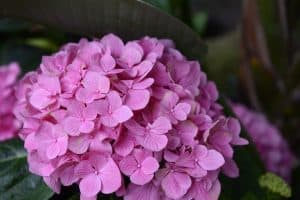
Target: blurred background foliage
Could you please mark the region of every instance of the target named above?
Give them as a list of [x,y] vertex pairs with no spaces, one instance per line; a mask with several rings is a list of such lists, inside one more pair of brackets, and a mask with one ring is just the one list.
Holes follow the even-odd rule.
[[[204,39],[208,46],[208,52],[206,58],[201,58],[202,68],[208,73],[208,77],[216,82],[222,96],[247,105],[258,111],[264,112],[267,116],[281,131],[289,142],[294,152],[300,156],[300,92],[300,0],[164,0],[144,0],[148,3],[180,19],[193,29]],[[5,18],[0,20],[0,65],[13,61],[18,61],[23,67],[23,73],[36,68],[40,62],[42,55],[49,54],[55,51],[64,43],[79,40],[78,36],[63,33],[37,24]],[[234,199],[252,200],[289,198],[289,186],[285,185],[278,177],[266,174],[252,145],[237,150],[236,158],[240,167],[240,177],[234,180],[223,177],[222,192],[221,199],[225,200]],[[300,200],[300,169],[296,168],[291,185],[293,195],[289,199]],[[60,196],[56,195],[51,199],[79,199],[75,188],[66,188]],[[0,162],[0,177],[5,173],[4,164]]]

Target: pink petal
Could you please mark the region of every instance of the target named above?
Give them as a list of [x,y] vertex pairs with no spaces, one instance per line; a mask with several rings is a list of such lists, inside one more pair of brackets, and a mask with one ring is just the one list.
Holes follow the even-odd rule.
[[177,129],[178,129],[178,133],[181,138],[181,140],[182,144],[187,145],[188,145],[192,146],[194,143],[195,142],[194,139],[196,136],[198,132],[198,129],[196,125],[190,121],[185,121],[183,122],[178,124]]
[[82,133],[89,133],[93,131],[94,127],[94,122],[92,121],[84,121],[86,122],[81,122],[80,125],[79,131]]
[[208,150],[207,156],[204,158],[203,158],[198,162],[201,167],[206,170],[215,170],[221,167],[225,162],[224,158],[223,158],[222,154],[221,154],[215,150]]
[[122,105],[122,101],[118,92],[114,91],[112,91],[108,93],[107,97],[108,103],[109,101],[111,111],[113,111],[117,109]]
[[234,160],[230,159],[226,159],[226,161],[222,168],[222,172],[227,176],[233,178],[235,178],[239,176],[239,169],[237,165]]
[[83,135],[81,136],[70,137],[69,140],[68,149],[77,154],[81,154],[85,153],[88,149],[90,144],[89,136],[87,135]]
[[164,134],[168,132],[170,129],[171,131],[172,126],[168,118],[164,117],[158,117],[153,123],[151,126],[151,130],[150,132],[154,134]]
[[90,146],[90,150],[92,151],[101,152],[105,152],[112,153],[112,147],[110,143],[109,137],[106,132],[99,132],[101,133],[97,133],[95,137],[92,140]]
[[221,185],[219,181],[220,180],[216,180],[213,185],[209,192],[209,200],[218,200],[221,192]]
[[61,189],[61,185],[59,181],[57,181],[57,179],[50,176],[46,177],[43,177],[44,182],[48,185],[47,186],[51,188],[55,193],[59,194]]
[[161,199],[161,195],[158,187],[156,186],[151,182],[147,184],[142,186],[138,186],[134,184],[130,184],[128,188],[128,190],[124,197],[124,200],[157,200]]
[[110,81],[107,77],[102,75],[97,72],[88,71],[85,76],[82,82],[83,82],[84,87],[92,91],[103,93],[108,93],[108,92],[110,88]]
[[91,197],[95,196],[100,192],[101,188],[101,182],[100,178],[96,174],[92,173],[85,177],[81,180],[79,185],[81,194],[87,197]]
[[117,126],[119,122],[114,117],[110,115],[105,115],[107,116],[103,116],[99,119],[101,119],[101,123],[106,126],[109,127],[113,127]]
[[122,106],[120,107],[113,112],[112,116],[120,123],[122,123],[130,119],[133,115],[133,114],[129,107],[125,106]]
[[69,186],[78,181],[78,177],[75,176],[74,171],[74,166],[72,165],[70,166],[68,166],[63,169],[60,174],[60,179],[61,183],[65,186]]
[[68,144],[68,136],[63,136],[65,137],[59,137],[61,138],[57,139],[57,143],[59,147],[59,151],[60,150],[58,155],[60,156],[65,154],[67,150]]
[[208,153],[208,150],[206,146],[202,145],[198,145],[194,147],[195,156],[197,159],[201,159],[206,157]]
[[108,101],[104,100],[97,100],[99,101],[95,101],[92,103],[88,105],[89,109],[93,109],[99,113],[101,115],[106,115],[108,113],[109,109],[109,105]]
[[100,174],[101,179],[102,183],[102,193],[107,194],[113,193],[114,192],[118,190],[121,185],[121,175],[118,167],[115,163],[110,157],[107,161],[106,165],[101,169]]
[[173,92],[169,91],[164,94],[164,95],[161,103],[167,108],[171,109],[172,108],[176,105],[179,100],[179,98],[177,94]]
[[115,59],[111,56],[108,54],[104,54],[106,55],[103,55],[100,61],[102,69],[106,72],[108,72],[115,68],[116,64]]
[[139,82],[135,83],[134,84],[132,88],[138,90],[140,90],[148,88],[154,83],[154,79],[152,78],[147,78]]
[[35,90],[34,90],[29,98],[29,101],[31,105],[35,108],[39,109],[43,109],[50,105],[51,104],[55,102],[56,101],[52,98],[51,97],[49,92],[45,90],[41,89],[37,89]]
[[188,170],[188,174],[195,178],[202,178],[206,176],[208,174],[206,170],[205,170],[201,167],[200,166],[196,166],[196,167],[188,169],[187,172]]
[[88,104],[86,108],[83,110],[82,114],[84,119],[89,120],[94,120],[97,116],[97,111],[94,105],[95,104]]
[[80,163],[75,167],[74,172],[75,176],[79,178],[83,178],[94,172],[93,166],[91,164],[88,160],[82,160],[84,161],[80,161]]
[[40,75],[38,77],[38,84],[44,89],[45,89],[53,95],[56,94],[60,93],[61,89],[60,84],[58,77],[54,76]]
[[125,63],[128,64],[129,67],[133,66],[135,64],[139,63],[141,60],[143,55],[143,51],[141,47],[137,43],[133,42],[128,42],[122,52],[120,60]]
[[100,42],[106,47],[108,47],[111,51],[113,56],[118,57],[120,56],[122,51],[124,47],[124,44],[122,40],[118,37],[113,34],[108,34],[102,38]]
[[132,175],[137,169],[138,164],[134,157],[132,156],[128,156],[124,158],[120,161],[119,165],[120,169],[122,172],[123,173],[128,176]]
[[130,177],[131,182],[138,185],[144,185],[149,182],[151,181],[154,176],[153,174],[144,174],[141,169],[139,169],[135,171]]
[[126,155],[130,154],[134,147],[134,143],[133,139],[132,139],[127,135],[129,134],[123,134],[126,136],[122,136],[124,135],[119,136],[119,140],[115,143],[114,148],[115,152],[119,155],[124,156],[128,156]]
[[59,145],[56,143],[55,143],[51,145],[47,148],[46,153],[46,155],[48,159],[53,159],[58,156],[58,155],[60,151]]
[[172,172],[174,173],[170,173],[163,179],[161,184],[166,196],[172,199],[178,199],[182,197],[187,192],[191,185],[191,180],[189,176],[185,174],[177,172]]
[[147,90],[129,90],[127,95],[126,96],[125,104],[129,106],[132,110],[139,110],[145,108],[149,102],[150,96],[150,92]]
[[73,117],[67,117],[62,123],[63,128],[66,132],[67,133],[72,136],[76,136],[79,135],[80,131],[79,133],[80,126],[81,124],[80,119]]
[[168,138],[164,135],[157,135],[151,134],[147,134],[143,137],[138,137],[137,139],[143,147],[149,150],[157,152],[157,151],[161,151],[162,149],[166,147],[168,140]]
[[145,77],[152,69],[154,65],[152,62],[146,60],[142,62],[136,66],[137,70],[138,70],[138,74],[137,75],[141,78]]
[[75,95],[77,100],[84,103],[90,103],[94,101],[94,92],[88,89],[84,88],[79,88],[76,92],[76,94]]
[[82,194],[80,194],[80,200],[97,200],[97,194],[96,196],[88,197],[87,197]]
[[143,136],[145,132],[145,129],[135,121],[134,120],[130,120],[125,123],[124,124],[126,128],[131,132],[129,133],[133,133],[134,135],[138,135]]
[[180,103],[176,105],[174,109],[174,113],[173,111],[174,117],[178,120],[183,121],[187,119],[187,117],[191,110],[191,105],[186,103]]
[[25,140],[24,147],[27,149],[25,150],[32,151],[36,149],[37,149],[37,144],[35,140],[35,135],[36,134],[32,133],[28,135]]
[[155,158],[151,157],[148,157],[142,162],[141,167],[142,165],[141,170],[144,174],[152,174],[158,170],[159,166],[159,164]]

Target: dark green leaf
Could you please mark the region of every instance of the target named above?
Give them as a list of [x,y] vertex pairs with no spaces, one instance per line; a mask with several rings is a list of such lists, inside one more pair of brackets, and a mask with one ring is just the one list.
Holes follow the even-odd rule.
[[203,12],[197,12],[193,17],[193,26],[197,32],[199,32],[201,34],[203,33],[206,27],[207,21],[208,21],[208,17],[207,13]]
[[0,200],[46,200],[50,198],[54,194],[43,182],[41,178],[30,173],[29,172],[27,167],[26,154],[21,141],[14,139],[4,143],[0,143]]
[[168,0],[142,0],[153,5],[161,9],[166,12],[171,13],[171,8],[170,1]]
[[10,0],[8,1],[2,1],[0,5],[0,15],[11,17],[23,18],[69,32],[87,36],[100,36],[106,33],[112,32],[117,34],[126,40],[139,38],[146,35],[162,38],[169,38],[173,39],[178,47],[189,57],[198,59],[202,57],[206,51],[206,47],[195,32],[194,32],[183,23],[171,16],[170,16],[156,8],[140,1],[134,0],[55,0],[48,1],[32,0]]

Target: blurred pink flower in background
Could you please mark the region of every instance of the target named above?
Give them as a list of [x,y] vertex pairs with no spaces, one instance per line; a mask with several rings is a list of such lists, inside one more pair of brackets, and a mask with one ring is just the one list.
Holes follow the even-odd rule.
[[231,177],[237,177],[239,173],[238,168],[233,159],[233,145],[247,145],[247,141],[239,137],[240,125],[237,120],[223,115],[222,108],[217,102],[218,92],[214,83],[208,80],[197,61],[188,61],[174,46],[172,41],[147,37],[125,43],[115,35],[109,33],[100,40],[89,41],[83,38],[79,43],[69,43],[58,52],[50,56],[43,57],[40,67],[37,71],[29,73],[22,79],[17,92],[18,101],[15,111],[16,117],[24,124],[19,136],[25,140],[25,147],[29,153],[28,160],[30,171],[43,177],[45,182],[56,192],[60,192],[61,185],[67,186],[75,183],[79,185],[82,199],[96,199],[99,193],[107,194],[114,193],[128,200],[195,199],[201,194],[205,200],[218,200],[221,188],[218,176],[221,171]]
[[267,120],[267,119],[263,114],[253,111],[249,109],[245,106],[240,104],[233,104],[233,109],[243,125],[244,125],[246,130],[253,142],[267,170],[272,172],[284,178],[285,180],[290,181],[292,170],[294,166],[295,162],[295,157],[289,148],[288,144],[282,136],[278,128]]
[[0,121],[0,141],[2,141],[13,138],[13,137],[17,136],[17,131],[19,128],[19,124],[15,119],[15,118],[13,114],[13,109],[16,102],[15,92],[14,89],[16,85],[18,76],[20,73],[20,68],[18,64],[16,63],[11,63],[11,64],[0,66]]

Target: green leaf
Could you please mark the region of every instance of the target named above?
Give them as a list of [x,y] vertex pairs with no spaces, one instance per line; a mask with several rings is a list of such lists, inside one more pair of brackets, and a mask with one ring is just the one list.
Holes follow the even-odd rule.
[[26,151],[24,150],[22,142],[19,140],[14,139],[0,144],[0,200],[47,200],[54,194],[43,182],[42,178],[34,175],[29,172],[27,166],[26,155]]
[[261,187],[266,189],[270,191],[275,194],[279,195],[279,196],[288,198],[291,197],[291,189],[289,185],[281,178],[273,173],[267,172],[266,174],[262,175],[259,179],[259,184]]
[[207,24],[208,18],[208,17],[207,13],[203,12],[198,12],[193,16],[192,23],[193,21],[193,26],[195,29],[196,30],[202,35],[205,30]]
[[170,1],[168,0],[142,0],[153,5],[159,8],[168,13],[171,13],[171,8]]
[[25,19],[56,28],[70,33],[74,33],[86,36],[100,37],[104,34],[111,32],[115,33],[126,40],[130,40],[139,38],[148,35],[161,38],[170,38],[174,40],[178,48],[188,56],[197,59],[202,58],[206,51],[206,47],[199,37],[197,33],[193,32],[189,27],[177,19],[150,5],[141,1],[133,0],[53,0],[49,1],[31,0],[11,0],[1,2],[0,7],[0,16],[12,17],[16,17]]

